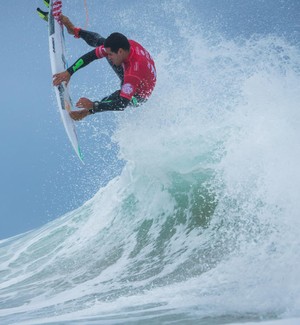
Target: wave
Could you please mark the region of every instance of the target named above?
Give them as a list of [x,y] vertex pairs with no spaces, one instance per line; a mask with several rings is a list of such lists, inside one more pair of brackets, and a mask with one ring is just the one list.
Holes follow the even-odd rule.
[[219,34],[212,35],[176,16],[174,25],[180,32],[180,41],[175,44],[171,35],[163,35],[154,40],[152,46],[158,50],[155,56],[159,77],[155,95],[142,108],[133,108],[116,115],[117,125],[111,140],[119,147],[119,159],[125,161],[123,171],[81,207],[39,229],[0,242],[0,319],[2,324],[40,324],[49,322],[101,321],[106,324],[155,319],[161,323],[175,319],[198,322],[219,323],[238,320],[299,316],[300,250],[299,229],[299,173],[300,151],[299,147],[300,57],[299,49],[282,38],[273,35],[255,36],[247,40],[222,38]]

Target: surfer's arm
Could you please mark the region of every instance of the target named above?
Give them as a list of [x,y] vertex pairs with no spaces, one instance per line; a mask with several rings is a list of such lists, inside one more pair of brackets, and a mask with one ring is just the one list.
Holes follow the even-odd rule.
[[83,30],[79,28],[75,28],[74,30],[76,39],[77,38],[81,38],[89,45],[93,47],[97,47],[104,44],[105,39],[97,33],[84,30]]
[[130,104],[131,98],[126,98],[126,97],[122,95],[121,90],[118,90],[106,97],[105,97],[100,101],[95,101],[91,107],[87,107],[90,109],[90,113],[92,114],[97,112],[110,111],[122,111]]
[[68,83],[72,75],[78,70],[86,66],[95,60],[99,59],[96,54],[96,50],[92,50],[81,57],[70,67],[65,71],[57,74],[53,75],[53,85],[57,87],[60,83],[64,81]]
[[100,101],[96,101],[94,102],[90,100],[87,98],[83,97],[78,100],[76,104],[76,107],[80,108],[89,109],[90,113],[93,114],[97,112],[108,111],[121,111],[125,109],[129,104],[130,100],[122,96],[120,96],[120,91],[117,91],[112,94],[104,98]]
[[71,66],[67,69],[71,77],[77,70],[78,70],[86,66],[95,60],[99,59],[96,54],[96,50],[92,50],[81,57]]
[[[104,98],[99,102],[97,101],[93,103],[93,106],[90,111],[92,114],[97,112],[108,111],[123,111],[130,103],[133,99],[133,96],[135,93],[140,80],[139,78],[133,75],[128,75],[124,77],[124,84],[120,90],[116,91],[112,94]],[[101,47],[97,48],[100,49]]]
[[93,107],[88,111],[92,114],[97,113],[95,112],[112,111],[122,111],[129,105],[130,101],[130,100],[124,97],[120,96],[117,96],[113,99],[103,99],[103,100],[99,102],[97,101],[93,102]]
[[84,109],[77,111],[72,111],[69,113],[72,119],[77,121],[81,120],[87,116],[93,114],[97,112],[110,111],[122,111],[127,107],[130,102],[128,99],[121,96],[117,97],[115,95],[116,93],[112,94],[115,98],[111,100],[106,99],[112,96],[112,95],[104,99],[100,102],[96,101],[97,102],[92,102],[92,101],[86,98],[80,98],[76,104],[76,106]]

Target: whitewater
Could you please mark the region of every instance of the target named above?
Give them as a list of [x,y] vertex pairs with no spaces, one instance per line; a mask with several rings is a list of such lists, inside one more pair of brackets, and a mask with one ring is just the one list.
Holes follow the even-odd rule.
[[[67,324],[206,324],[256,323],[293,325],[300,323],[300,148],[299,144],[300,128],[300,49],[298,44],[280,35],[272,34],[230,38],[203,28],[195,13],[184,2],[169,1],[158,4],[146,4],[131,26],[133,38],[137,38],[136,27],[143,23],[149,12],[155,13],[156,20],[151,21],[143,33],[144,42],[155,58],[159,81],[152,97],[143,107],[127,109],[124,113],[109,113],[114,117],[116,126],[111,137],[111,142],[119,148],[118,157],[124,166],[120,174],[113,178],[82,206],[36,230],[0,241],[0,321],[1,325]],[[134,13],[133,8],[119,12],[124,28]],[[156,27],[163,18],[165,29]]]

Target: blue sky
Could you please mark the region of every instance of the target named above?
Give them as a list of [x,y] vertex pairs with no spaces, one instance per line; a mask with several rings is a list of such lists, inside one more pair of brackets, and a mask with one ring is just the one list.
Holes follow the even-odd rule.
[[[115,146],[108,148],[111,133],[114,126],[114,113],[98,115],[79,125],[79,137],[85,158],[84,167],[74,154],[66,136],[57,111],[51,84],[51,73],[49,60],[47,24],[39,19],[35,11],[38,6],[43,7],[43,1],[0,1],[1,53],[1,72],[0,76],[1,94],[1,106],[0,149],[1,153],[0,172],[1,183],[0,188],[1,207],[0,228],[0,239],[8,237],[38,227],[55,218],[81,205],[111,178],[119,173],[122,165],[116,158],[117,150]],[[281,34],[299,43],[300,1],[287,1],[255,0],[249,1],[231,0],[199,1],[188,1],[199,18],[199,23],[208,28],[218,28],[226,36],[240,36],[247,37],[255,33],[272,33]],[[113,20],[115,12],[122,8],[131,7],[138,11],[143,5],[143,0],[125,2],[116,0],[105,3],[89,0],[88,4],[90,20],[89,29],[100,32],[98,26],[101,22],[102,33],[106,35],[118,29],[126,34],[128,31],[120,30],[120,22]],[[78,97],[77,91],[84,96],[84,89],[92,88],[96,80],[89,77],[96,68],[105,78],[113,80],[106,87],[100,97],[116,89],[116,77],[103,65],[85,68],[89,71],[75,78],[73,85],[74,102]],[[65,5],[65,14],[75,17],[80,26],[85,24],[84,0],[66,0]],[[86,46],[67,36],[67,40],[72,48],[70,63],[90,49]],[[104,131],[96,136],[93,132],[94,128]],[[103,14],[103,7],[107,14]]]
[[[0,178],[1,182],[0,192],[1,202],[0,238],[5,238],[35,228],[60,215],[79,206],[90,197],[93,193],[119,170],[113,163],[115,159],[115,150],[103,152],[100,157],[101,148],[109,139],[88,139],[81,133],[81,138],[86,163],[84,167],[74,155],[65,133],[58,114],[51,84],[51,73],[49,60],[47,24],[38,17],[35,11],[38,6],[43,7],[43,1],[0,1],[1,16],[0,23],[3,33],[1,33],[1,69],[0,82],[2,90],[2,114],[0,134],[2,140],[0,144],[1,158]],[[100,120],[96,118],[98,128],[106,122],[105,117]],[[82,7],[82,18],[85,12]]]

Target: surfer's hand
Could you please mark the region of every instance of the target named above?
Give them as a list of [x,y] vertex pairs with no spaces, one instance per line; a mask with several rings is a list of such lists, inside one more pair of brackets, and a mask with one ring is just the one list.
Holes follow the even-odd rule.
[[71,118],[76,121],[82,120],[84,118],[88,115],[90,115],[90,113],[88,109],[86,107],[85,109],[77,111],[70,111],[70,113],[69,113]]
[[56,86],[60,85],[62,82],[66,82],[67,85],[71,77],[70,73],[67,71],[63,71],[65,72],[58,73],[53,75],[53,85]]
[[72,111],[69,113],[72,119],[77,121],[81,120],[86,117],[86,116],[91,114],[89,111],[89,109],[93,108],[93,102],[87,98],[81,97],[76,104],[76,107],[83,108],[82,110],[76,111]]
[[92,101],[88,99],[83,97],[84,98],[80,98],[76,104],[76,107],[80,108],[84,108],[89,109],[93,108],[93,103]]

